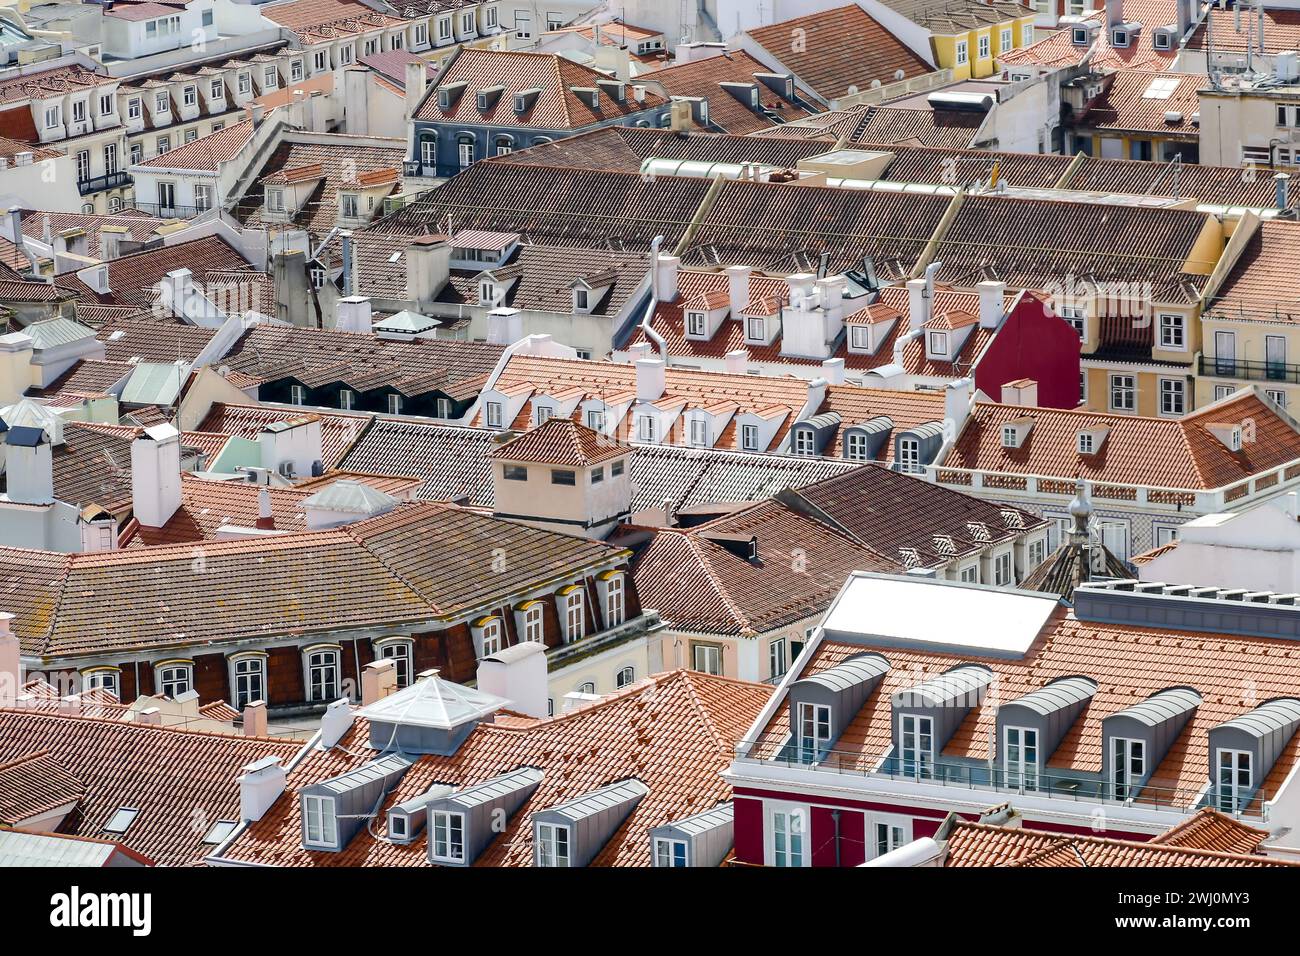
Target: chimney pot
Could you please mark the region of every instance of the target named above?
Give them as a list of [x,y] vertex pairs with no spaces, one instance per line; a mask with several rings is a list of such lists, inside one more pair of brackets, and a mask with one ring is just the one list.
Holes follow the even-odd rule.
[[271,497],[268,486],[261,486],[258,490],[258,504],[259,512],[255,527],[271,531],[275,526]]
[[261,700],[249,702],[245,707],[242,714],[243,735],[253,737],[264,737],[268,736],[267,713],[267,704]]

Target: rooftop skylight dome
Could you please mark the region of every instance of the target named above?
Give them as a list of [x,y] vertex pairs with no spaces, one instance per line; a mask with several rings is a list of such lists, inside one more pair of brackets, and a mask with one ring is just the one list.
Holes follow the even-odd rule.
[[408,754],[428,753],[448,756],[453,754],[477,724],[491,721],[495,713],[511,703],[505,699],[442,679],[436,671],[429,671],[411,685],[361,709],[357,714],[370,722],[370,746],[381,751],[399,750]]

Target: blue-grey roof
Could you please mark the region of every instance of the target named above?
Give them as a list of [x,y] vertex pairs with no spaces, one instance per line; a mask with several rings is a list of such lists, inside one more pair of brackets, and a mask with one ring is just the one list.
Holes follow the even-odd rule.
[[369,515],[380,514],[397,506],[399,500],[359,481],[348,479],[340,479],[302,501],[300,506],[309,509]]
[[104,842],[43,834],[4,830],[0,830],[0,867],[102,867],[118,848],[114,844]]
[[94,337],[95,331],[71,319],[59,317],[32,323],[23,329],[24,333],[33,338],[34,349],[47,349]]
[[523,767],[506,774],[469,786],[452,794],[448,797],[459,805],[469,807],[492,802],[506,795],[539,785],[543,779],[543,770],[531,767]]
[[734,807],[732,802],[728,801],[696,814],[662,825],[668,827],[692,834],[702,833],[732,824],[734,817]]
[[607,809],[640,800],[649,793],[648,787],[639,780],[633,778],[605,786],[554,807],[547,808],[544,812],[551,813],[576,821],[596,814]]
[[837,426],[841,420],[841,415],[837,412],[826,412],[803,420],[795,425],[810,426],[816,430],[820,430]]
[[1215,730],[1231,728],[1242,731],[1258,738],[1280,731],[1291,734],[1300,726],[1300,700],[1293,698],[1281,698],[1266,702],[1250,711],[1217,726]]
[[1081,676],[1058,678],[1043,687],[1007,703],[1023,707],[1041,715],[1045,715],[1063,709],[1091,698],[1096,693],[1097,683],[1089,678]]
[[905,430],[907,434],[923,438],[943,436],[943,424],[940,420],[924,423]]
[[892,704],[896,707],[942,707],[951,705],[964,697],[970,702],[967,706],[973,706],[980,692],[992,681],[993,672],[984,665],[962,665],[915,686],[898,691],[894,694]]
[[816,684],[836,692],[880,678],[891,668],[888,660],[880,654],[868,653],[854,656],[827,670],[799,680],[796,684]]
[[35,447],[45,441],[44,430],[38,427],[16,426],[7,431],[5,441],[8,446]]
[[456,788],[449,784],[435,784],[427,790],[420,794],[392,807],[393,810],[408,814],[416,812],[424,808],[429,803],[450,796]]
[[398,753],[392,753],[370,761],[363,765],[345,773],[316,784],[312,789],[321,789],[336,793],[344,793],[357,789],[373,782],[404,774],[414,762],[414,758]]
[[1140,702],[1111,715],[1107,719],[1118,717],[1127,717],[1149,726],[1154,726],[1176,718],[1198,707],[1202,700],[1201,695],[1193,689],[1185,687],[1177,687],[1160,691]]
[[870,434],[876,434],[888,432],[892,430],[894,426],[893,420],[886,416],[877,416],[860,423],[854,423],[846,427],[864,431]]

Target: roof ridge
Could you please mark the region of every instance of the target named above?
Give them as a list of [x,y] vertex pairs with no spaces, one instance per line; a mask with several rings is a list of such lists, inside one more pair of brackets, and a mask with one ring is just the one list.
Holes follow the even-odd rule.
[[176,725],[151,724],[135,721],[122,720],[120,716],[104,716],[81,713],[68,713],[27,707],[0,707],[0,716],[7,714],[35,718],[47,718],[55,720],[83,721],[115,727],[130,728],[134,731],[171,733],[199,737],[273,744],[291,746],[294,753],[302,749],[304,741],[245,735],[240,733],[205,730]]
[[[731,613],[734,619],[741,627],[741,636],[756,633],[750,621],[735,603],[716,571],[710,558],[699,544],[700,540],[708,540],[696,535],[693,531],[679,531],[685,540],[689,548],[703,567],[706,577],[725,606]],[[722,550],[721,546],[715,543],[714,546]]]
[[6,762],[0,762],[0,773],[16,767],[50,755],[51,751],[47,748],[42,750],[32,751]]

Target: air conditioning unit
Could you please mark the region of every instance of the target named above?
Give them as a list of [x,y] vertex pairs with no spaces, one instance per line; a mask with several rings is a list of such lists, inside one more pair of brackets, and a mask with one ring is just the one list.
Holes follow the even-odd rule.
[[290,461],[285,461],[280,464],[278,471],[281,476],[287,479],[292,479],[296,478],[296,469],[294,463]]

